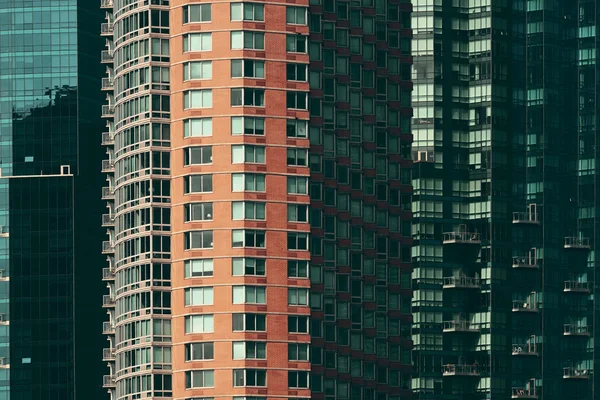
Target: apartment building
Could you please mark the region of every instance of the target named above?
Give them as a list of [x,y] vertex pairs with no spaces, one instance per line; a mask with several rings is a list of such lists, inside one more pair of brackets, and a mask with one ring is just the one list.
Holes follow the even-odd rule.
[[103,276],[108,288],[103,302],[108,315],[103,329],[109,344],[104,355],[109,367],[102,383],[113,399],[152,398],[195,399],[355,399],[396,400],[411,396],[410,283],[411,156],[410,151],[410,4],[405,1],[339,1],[303,0],[264,2],[157,0],[149,1],[102,0],[101,5],[107,16],[101,30],[107,45],[101,56],[107,72],[102,85],[108,99],[102,111],[109,127],[103,138],[107,156],[102,165],[107,181],[102,193],[109,209],[102,222],[109,232],[102,249],[110,260]]

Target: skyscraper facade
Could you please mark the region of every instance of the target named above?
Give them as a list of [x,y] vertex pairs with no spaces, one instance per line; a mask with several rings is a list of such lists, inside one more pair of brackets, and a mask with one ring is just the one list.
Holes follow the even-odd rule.
[[97,329],[103,318],[98,306],[102,285],[97,278],[103,264],[96,242],[103,236],[98,224],[102,205],[95,191],[101,177],[97,166],[101,159],[98,143],[102,127],[97,111],[101,101],[98,90],[101,71],[97,62],[97,53],[102,47],[95,26],[102,20],[96,6],[92,8],[77,0],[42,1],[9,0],[0,2],[0,294],[0,399],[57,399],[95,398],[102,392],[94,375],[101,374],[103,367],[97,352],[103,340]]
[[595,324],[597,304],[594,294],[597,192],[596,151],[596,67],[595,62],[597,5],[595,1],[561,1],[419,0],[413,2],[413,98],[414,216],[413,331],[415,372],[412,381],[412,392],[420,399],[590,399],[598,397],[598,381],[594,373],[597,362]]
[[109,209],[102,222],[109,232],[102,249],[110,260],[103,275],[109,289],[103,301],[108,317],[103,330],[110,342],[104,358],[110,365],[102,383],[113,399],[152,398],[203,399],[353,399],[396,400],[410,396],[411,199],[410,106],[410,3],[403,1],[352,1],[196,2],[180,0],[140,2],[102,0],[107,19],[101,29],[108,45],[101,58],[108,71],[102,83],[108,99],[102,111],[109,127],[103,138],[108,154],[102,165],[108,179],[102,193]]

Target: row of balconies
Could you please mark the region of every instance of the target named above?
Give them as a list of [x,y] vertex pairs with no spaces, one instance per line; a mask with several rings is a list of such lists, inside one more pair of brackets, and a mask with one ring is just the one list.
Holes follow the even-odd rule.
[[[445,364],[442,369],[442,375],[445,376],[480,377],[482,372],[482,368],[476,364],[471,365],[463,364]],[[563,379],[589,379],[591,372],[590,370],[579,369],[574,367],[563,367]]]

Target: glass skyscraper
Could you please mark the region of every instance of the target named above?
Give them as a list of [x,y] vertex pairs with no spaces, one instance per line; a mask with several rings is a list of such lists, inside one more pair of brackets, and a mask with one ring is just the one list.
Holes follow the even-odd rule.
[[97,64],[98,40],[96,25],[102,16],[85,1],[67,0],[5,0],[0,3],[0,399],[48,399],[63,400],[95,397],[100,389],[96,379],[102,367],[98,357],[103,341],[97,330],[102,319],[97,297],[103,288],[98,279],[103,263],[97,242],[102,233],[97,227],[102,205],[98,200],[101,184],[98,166],[101,155],[99,144],[102,130],[98,89],[102,71]]

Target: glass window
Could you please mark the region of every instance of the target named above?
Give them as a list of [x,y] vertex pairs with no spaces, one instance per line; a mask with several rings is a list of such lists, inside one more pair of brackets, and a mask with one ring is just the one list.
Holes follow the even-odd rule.
[[292,109],[307,110],[308,108],[308,93],[304,92],[287,91],[286,96],[287,102],[286,104],[288,109]]
[[288,305],[301,306],[308,306],[308,289],[304,288],[288,288]]
[[185,288],[185,306],[206,305],[212,305],[214,296],[213,295],[213,287],[201,287],[197,288]]
[[212,61],[196,61],[194,62],[184,63],[183,67],[184,69],[184,80],[186,81],[192,79],[212,79]]
[[306,25],[307,17],[307,8],[305,7],[287,6],[286,11],[286,24],[302,25]]
[[236,387],[252,386],[253,387],[266,387],[266,370],[246,369],[238,369],[233,371],[233,386]]
[[266,259],[246,258],[233,258],[232,263],[232,275],[237,276],[249,275],[262,276],[266,274]]
[[202,4],[200,5],[191,5],[183,7],[183,23],[198,22],[211,22],[211,4]]
[[196,146],[192,147],[184,148],[184,166],[193,165],[208,164],[212,164],[212,146]]
[[233,304],[266,304],[266,288],[263,286],[233,286]]
[[237,248],[241,247],[264,248],[266,247],[266,232],[262,230],[248,230],[238,229],[232,231],[232,247]]
[[264,21],[264,5],[259,3],[231,3],[231,21]]
[[262,342],[233,342],[233,359],[266,359],[266,343]]
[[203,360],[210,360],[214,359],[214,342],[203,342],[201,343],[189,343],[185,345],[185,352],[186,356],[185,361]]
[[264,32],[246,31],[231,31],[231,50],[243,49],[264,50]]
[[307,122],[309,121],[288,119],[287,122],[287,137],[298,138],[307,138]]
[[186,260],[184,268],[185,270],[185,278],[196,277],[213,277],[213,259],[195,259],[193,260]]
[[287,190],[288,194],[307,194],[308,183],[307,185],[308,177],[301,177],[289,176],[287,179]]
[[213,247],[213,231],[210,231],[197,231],[185,232],[185,250],[196,249],[208,249]]
[[202,175],[193,175],[184,177],[184,193],[187,194],[191,193],[212,192],[212,175],[208,174]]
[[265,164],[265,146],[245,145],[232,145],[232,163],[254,163]]
[[240,77],[253,78],[265,78],[265,72],[264,61],[254,60],[237,59],[235,60],[231,60],[231,77],[234,78]]
[[232,202],[232,220],[265,220],[266,216],[266,203],[256,202]]
[[185,317],[185,334],[194,333],[212,333],[214,330],[214,315],[203,314],[205,315],[193,315]]
[[302,261],[289,260],[287,268],[288,272],[288,277],[293,278],[308,278],[309,269],[308,266],[308,261],[300,260]]
[[300,35],[294,35],[288,34],[286,38],[286,48],[287,52],[302,53],[307,53],[307,40],[306,36]]
[[236,192],[243,191],[250,191],[265,192],[265,174],[237,173],[232,175],[232,191]]
[[262,332],[266,331],[266,315],[262,314],[233,314],[232,319],[232,329],[234,332],[241,331]]
[[184,208],[184,222],[197,221],[204,221],[213,219],[213,203],[208,202],[204,203],[198,203],[186,204]]
[[214,370],[201,370],[199,371],[186,371],[186,388],[199,388],[214,387]]
[[230,92],[231,94],[231,106],[242,106],[265,107],[265,89],[243,88],[232,88]]
[[298,81],[307,82],[307,72],[308,66],[305,64],[292,63],[288,63],[286,67],[287,67],[287,71],[286,76],[288,81]]
[[212,136],[212,118],[197,118],[195,119],[189,119],[184,121],[184,137],[210,136]]
[[309,206],[305,204],[290,204],[287,208],[288,218],[288,222],[308,222],[308,212]]
[[184,92],[184,109],[197,108],[212,108],[212,89],[205,89],[203,90],[192,90]]
[[183,35],[183,40],[184,52],[193,51],[208,51],[212,50],[212,33],[193,33],[189,34]]

